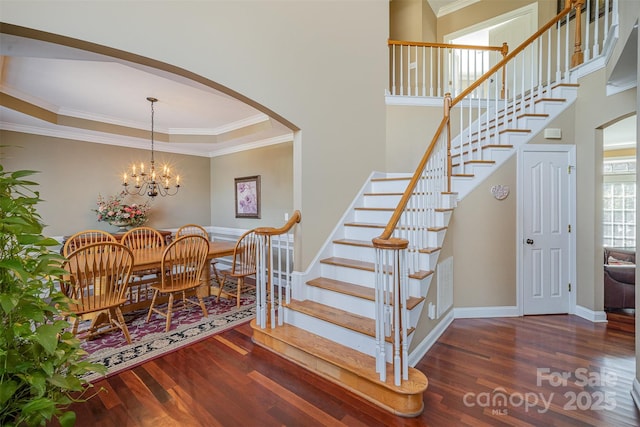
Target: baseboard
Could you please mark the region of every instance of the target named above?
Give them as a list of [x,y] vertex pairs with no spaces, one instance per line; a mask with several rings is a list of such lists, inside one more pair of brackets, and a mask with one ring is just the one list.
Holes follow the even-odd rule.
[[606,313],[603,311],[596,311],[586,308],[582,306],[576,305],[575,309],[573,314],[595,323],[606,323],[607,321]]
[[454,308],[454,315],[455,319],[464,318],[481,318],[504,317],[517,317],[521,315],[517,306],[494,306],[492,307],[470,307]]
[[414,367],[426,354],[429,350],[437,341],[441,335],[445,332],[448,327],[454,320],[453,310],[450,310],[442,319],[409,355],[409,366]]
[[640,410],[640,382],[639,382],[637,377],[633,379],[631,394],[634,403],[637,409]]

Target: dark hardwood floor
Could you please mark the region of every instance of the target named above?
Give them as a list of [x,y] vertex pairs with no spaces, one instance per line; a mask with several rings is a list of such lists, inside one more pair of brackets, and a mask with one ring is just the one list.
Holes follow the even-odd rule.
[[573,315],[487,319],[459,319],[454,322],[416,367],[425,372],[430,385],[424,396],[425,409],[421,417],[408,419],[392,415],[252,343],[250,326],[246,324],[96,383],[105,390],[87,402],[74,405],[79,426],[340,426],[640,426],[640,414],[635,407],[630,394],[635,371],[634,336],[628,332],[608,329],[604,324],[594,324]]

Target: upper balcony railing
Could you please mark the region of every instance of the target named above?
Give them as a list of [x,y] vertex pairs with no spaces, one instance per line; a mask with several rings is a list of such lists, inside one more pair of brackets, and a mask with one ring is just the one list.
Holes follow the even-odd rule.
[[403,96],[417,96],[442,97],[446,93],[458,94],[486,72],[493,65],[500,61],[508,52],[508,46],[506,42],[501,46],[481,46],[388,40],[391,69],[389,94]]
[[[388,94],[394,96],[423,97],[444,97],[448,92],[454,98],[504,58],[510,52],[510,47],[505,43],[501,46],[481,46],[409,41],[389,40],[389,81]],[[601,55],[609,38],[609,32],[617,23],[617,15],[614,9],[614,0],[601,0],[597,2],[586,0],[569,0],[569,4],[576,5],[572,12],[563,18],[551,32],[550,39],[568,41],[568,34],[576,34],[570,44],[551,47],[564,58],[563,50],[572,50],[568,65],[572,67],[591,60]],[[492,89],[491,92],[479,94],[482,98],[495,96]],[[499,87],[498,93],[502,98],[505,94],[503,87]],[[502,82],[506,80],[503,69]],[[596,11],[596,2],[599,6]]]

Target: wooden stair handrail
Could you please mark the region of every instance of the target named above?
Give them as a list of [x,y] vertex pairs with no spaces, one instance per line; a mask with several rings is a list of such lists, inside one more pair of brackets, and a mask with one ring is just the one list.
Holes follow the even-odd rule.
[[502,46],[483,46],[475,45],[453,44],[444,43],[428,42],[423,42],[405,41],[388,39],[388,45],[401,45],[421,47],[435,47],[440,48],[463,49],[475,50],[496,51],[503,52],[505,48],[508,50],[508,45],[504,42]]
[[[402,239],[394,239],[393,245],[390,241],[385,244],[382,242],[390,239],[415,188],[434,148],[444,129],[449,124],[449,110],[499,70],[504,69],[505,65],[553,26],[570,13],[573,7],[580,7],[584,0],[566,0],[565,8],[557,15],[539,29],[531,36],[522,43],[514,50],[508,54],[473,83],[452,100],[449,98],[445,97],[445,111],[444,116],[432,140],[415,171],[410,182],[407,187],[382,234],[376,238],[372,239],[374,247],[381,249],[388,249],[392,246],[402,250]],[[388,44],[399,44],[394,40],[389,40]],[[448,169],[450,178],[450,160],[449,162]],[[452,46],[445,44],[446,48]],[[580,49],[576,46],[576,52]]]
[[409,200],[427,162],[442,132],[449,121],[449,116],[445,114],[428,148],[422,158],[413,176],[396,208],[382,234],[373,240],[374,247],[383,247],[380,243],[381,240],[389,240]]
[[270,227],[261,227],[254,229],[255,233],[259,235],[266,235],[270,236],[284,234],[288,232],[293,226],[301,221],[301,214],[299,210],[296,210],[288,221],[284,226],[280,228]]
[[553,18],[531,36],[522,43],[514,50],[505,56],[501,61],[496,64],[453,99],[451,106],[453,107],[488,79],[501,68],[502,68],[511,60],[545,32],[571,12],[572,8],[570,4],[572,2],[580,2],[584,0],[567,0],[567,6],[558,15]]

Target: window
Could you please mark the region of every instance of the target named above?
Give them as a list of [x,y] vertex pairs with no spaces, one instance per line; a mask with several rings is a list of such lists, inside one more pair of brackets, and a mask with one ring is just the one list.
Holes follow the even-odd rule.
[[605,160],[604,167],[603,208],[603,245],[608,247],[635,248],[636,206],[636,185],[635,178],[636,166],[635,159],[628,159],[624,160]]

